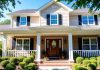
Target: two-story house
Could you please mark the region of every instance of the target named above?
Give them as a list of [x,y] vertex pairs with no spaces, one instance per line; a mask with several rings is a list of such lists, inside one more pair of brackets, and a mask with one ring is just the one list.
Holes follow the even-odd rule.
[[11,24],[10,28],[0,30],[2,39],[3,47],[3,56],[16,56],[14,57],[23,56],[30,56],[30,55],[34,50],[36,53],[36,61],[40,62],[42,58],[41,58],[43,54],[42,53],[44,50],[45,52],[47,57],[49,58],[56,59],[56,58],[59,59],[61,58],[63,53],[65,53],[66,56],[69,61],[73,61],[73,54],[77,54],[81,56],[86,57],[96,56],[100,55],[100,18],[98,15],[100,12],[100,11],[97,11],[93,14],[88,13],[88,9],[83,9],[73,10],[62,3],[53,1],[51,1],[43,6],[39,9],[29,9],[16,11],[8,14],[10,17],[11,15]]

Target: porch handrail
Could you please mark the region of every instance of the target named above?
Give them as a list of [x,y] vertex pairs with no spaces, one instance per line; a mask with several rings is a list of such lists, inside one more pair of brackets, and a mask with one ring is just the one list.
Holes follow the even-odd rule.
[[15,57],[24,56],[30,56],[38,50],[8,50],[7,52],[7,56]]
[[100,56],[100,50],[73,50],[73,54],[78,56],[87,57],[91,57]]

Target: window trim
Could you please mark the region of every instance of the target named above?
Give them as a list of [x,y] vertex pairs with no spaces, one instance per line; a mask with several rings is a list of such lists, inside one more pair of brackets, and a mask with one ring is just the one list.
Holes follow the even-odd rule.
[[[27,17],[25,16],[20,16],[20,21],[19,26],[27,26]],[[25,25],[21,25],[21,18],[24,17],[26,18],[26,22]]]
[[[95,25],[95,20],[94,15],[82,15],[81,20],[82,18],[82,25]],[[87,17],[87,21],[88,23],[87,24],[83,24],[83,20],[82,17],[85,16]],[[89,21],[89,16],[93,16],[93,20],[94,20],[93,24],[90,24]]]
[[24,41],[25,39],[29,40],[29,51],[30,49],[30,38],[16,38],[16,41],[15,50],[17,46],[17,41],[18,39],[22,40],[22,50],[25,50],[23,49],[24,47]]
[[[59,14],[50,14],[50,25],[59,25]],[[57,15],[57,24],[51,24],[51,16],[53,15]]]
[[97,43],[96,46],[97,44],[97,49],[95,50],[98,50],[98,41],[97,37],[82,37],[82,50],[84,50],[83,47],[83,39],[89,39],[89,44],[88,44],[90,49],[88,50],[92,50],[91,47],[91,45],[94,45],[92,44],[91,43],[91,39],[96,39]]

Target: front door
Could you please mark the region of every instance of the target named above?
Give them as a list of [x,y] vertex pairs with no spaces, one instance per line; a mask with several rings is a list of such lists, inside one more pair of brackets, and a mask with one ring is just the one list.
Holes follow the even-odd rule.
[[60,57],[62,49],[62,39],[46,39],[46,52],[48,57],[56,58]]

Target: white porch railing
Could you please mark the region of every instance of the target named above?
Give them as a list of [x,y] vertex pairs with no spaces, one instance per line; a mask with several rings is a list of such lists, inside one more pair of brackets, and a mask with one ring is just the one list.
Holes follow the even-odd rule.
[[7,52],[7,56],[13,57],[26,56],[31,56],[34,52],[35,54],[36,50],[8,50]]
[[100,56],[100,50],[73,50],[74,55],[78,55],[82,57],[91,57]]

